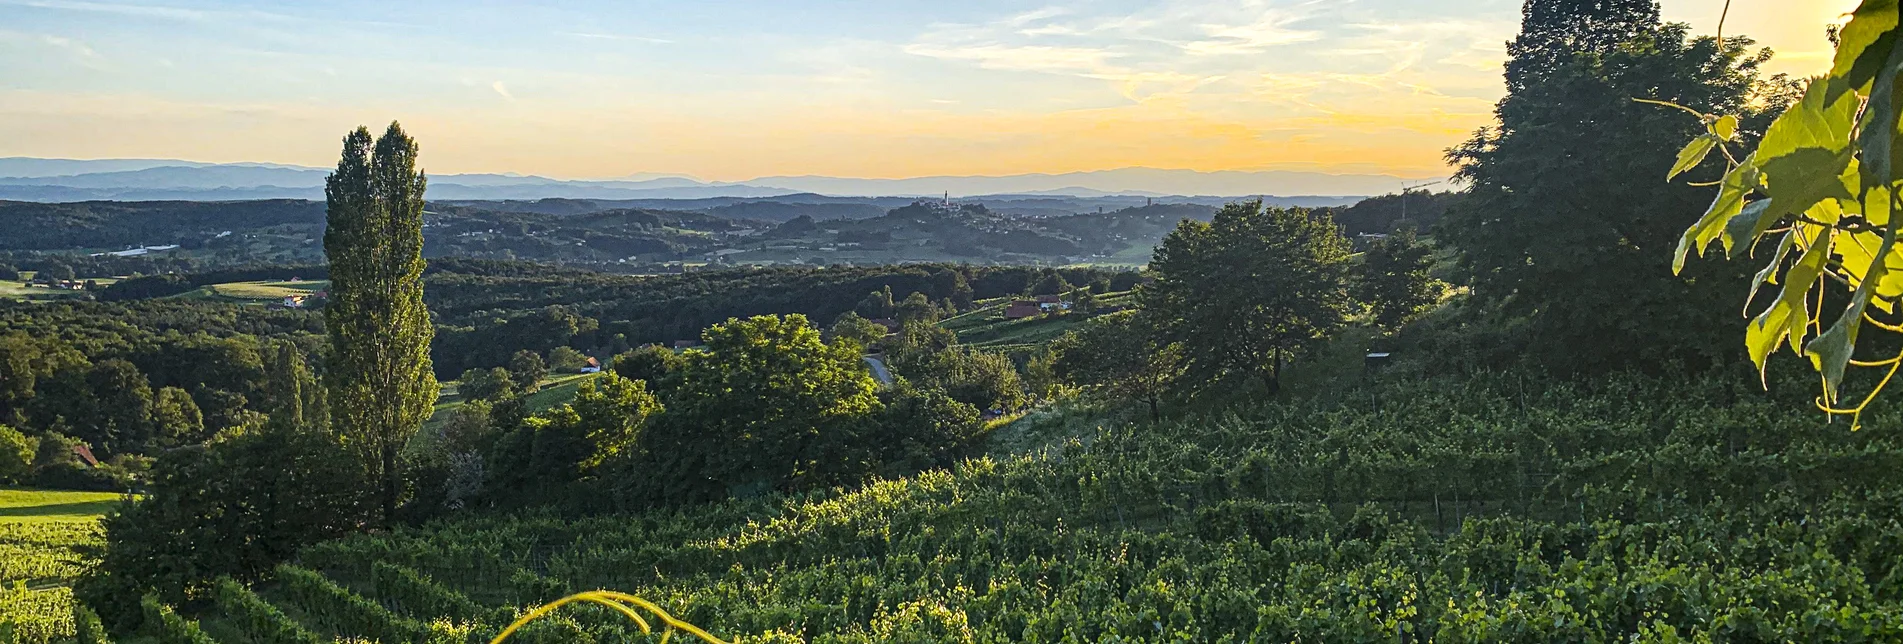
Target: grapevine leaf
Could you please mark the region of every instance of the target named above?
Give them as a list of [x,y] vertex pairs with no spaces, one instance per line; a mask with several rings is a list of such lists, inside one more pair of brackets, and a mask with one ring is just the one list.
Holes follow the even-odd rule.
[[1879,74],[1864,110],[1862,128],[1857,142],[1861,152],[1860,160],[1862,169],[1861,177],[1863,187],[1886,184],[1895,178],[1892,154],[1898,128],[1898,114],[1897,93],[1903,89],[1896,86],[1899,64],[1903,64],[1903,48],[1893,45]]
[[1787,272],[1779,298],[1771,307],[1747,324],[1745,341],[1747,349],[1762,375],[1769,355],[1775,351],[1780,341],[1789,336],[1793,350],[1801,352],[1802,337],[1808,322],[1805,298],[1821,273],[1829,254],[1829,245],[1827,236],[1811,244]]
[[1822,275],[1831,254],[1833,237],[1827,230],[1818,238],[1813,240],[1806,250],[1786,273],[1784,286],[1779,298],[1797,309],[1796,323],[1791,326],[1791,348],[1801,353],[1801,338],[1809,321],[1806,305],[1806,296]]
[[1861,215],[1872,227],[1886,227],[1890,216],[1890,193],[1885,183],[1879,183],[1870,186],[1860,201],[1826,202],[1839,204],[1843,213]]
[[1892,44],[1895,42],[1899,16],[1897,0],[1865,0],[1853,13],[1853,18],[1839,32],[1839,43],[1830,75],[1833,98],[1853,90],[1860,90],[1875,78],[1881,65],[1888,59]]
[[1820,201],[1831,198],[1854,199],[1846,187],[1841,175],[1852,160],[1850,136],[1858,108],[1858,96],[1846,95],[1830,101],[1823,82],[1813,81],[1802,100],[1785,111],[1769,128],[1755,155],[1764,174],[1765,192],[1771,196],[1768,216],[1781,216],[1801,213]]
[[1754,276],[1751,287],[1746,299],[1747,313],[1750,303],[1755,300],[1760,289],[1766,283],[1776,284],[1775,274],[1787,256],[1794,242],[1796,236],[1796,232],[1786,232],[1780,241],[1772,259],[1767,265]]
[[1856,96],[1829,97],[1823,82],[1813,81],[1800,101],[1790,107],[1771,124],[1757,149],[1756,156],[1765,161],[1805,148],[1822,148],[1833,153],[1844,151],[1850,145],[1850,135],[1859,102]]
[[1715,136],[1721,141],[1727,141],[1731,139],[1735,133],[1739,122],[1738,116],[1732,115],[1725,115],[1713,122],[1709,129],[1710,133]]
[[1667,182],[1695,167],[1705,159],[1719,141],[1713,134],[1707,134],[1696,137],[1679,152],[1676,162],[1668,173]]
[[1798,310],[1781,299],[1747,324],[1745,339],[1746,348],[1760,372],[1762,380],[1768,356],[1776,350],[1780,342],[1791,329],[1793,316]]
[[1682,235],[1674,256],[1673,268],[1674,274],[1681,272],[1687,256],[1692,250],[1696,250],[1702,258],[1705,247],[1722,235],[1726,223],[1740,212],[1743,206],[1743,200],[1747,192],[1746,177],[1755,171],[1752,167],[1753,157],[1748,157],[1743,164],[1729,171],[1721,182],[1719,194],[1703,216]]
[[1857,197],[1846,184],[1845,171],[1853,159],[1847,150],[1838,152],[1819,147],[1806,147],[1763,161],[1762,168],[1766,179],[1765,192],[1770,195],[1767,216],[1775,217],[1801,213],[1827,199],[1851,200]]
[[1859,300],[1851,306],[1857,314],[1847,312],[1829,329],[1809,342],[1804,352],[1812,359],[1813,366],[1823,375],[1826,401],[1832,401],[1836,399],[1847,368],[1860,326],[1862,308],[1868,301],[1868,293],[1862,293]]
[[1761,199],[1744,206],[1738,214],[1730,218],[1726,226],[1721,240],[1726,250],[1727,258],[1734,258],[1737,251],[1751,246],[1751,242],[1766,230],[1778,217],[1768,215],[1770,200]]
[[1835,400],[1840,388],[1853,351],[1864,315],[1864,311],[1871,299],[1874,288],[1881,281],[1888,267],[1888,262],[1876,262],[1870,268],[1870,273],[1864,276],[1860,287],[1856,289],[1846,310],[1832,327],[1811,341],[1806,348],[1806,353],[1812,358],[1813,364],[1823,376],[1827,400]]

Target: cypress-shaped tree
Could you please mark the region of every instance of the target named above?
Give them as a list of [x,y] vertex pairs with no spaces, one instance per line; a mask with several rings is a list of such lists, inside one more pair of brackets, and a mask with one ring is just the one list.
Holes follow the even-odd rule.
[[394,513],[403,486],[397,455],[429,415],[439,392],[428,352],[434,329],[423,301],[422,219],[426,178],[414,168],[419,147],[395,122],[373,143],[369,130],[361,127],[345,137],[342,155],[335,172],[326,180],[327,224],[325,247],[330,265],[330,301],[325,310],[331,353],[326,374],[333,426],[375,483],[373,494],[386,524]]
[[311,371],[301,349],[290,341],[279,340],[270,343],[264,348],[267,376],[261,393],[260,408],[269,418],[268,427],[289,431],[309,429],[320,431],[328,429],[329,410],[325,401],[324,391]]

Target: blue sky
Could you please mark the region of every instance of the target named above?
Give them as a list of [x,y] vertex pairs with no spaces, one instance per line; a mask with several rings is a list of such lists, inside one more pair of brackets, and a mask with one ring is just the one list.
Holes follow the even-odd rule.
[[[442,1],[297,3],[113,0],[0,0],[0,156],[151,157],[328,165],[348,128],[400,119],[423,141],[425,165],[437,172],[521,172],[563,177],[609,177],[654,171],[728,180],[787,174],[881,177],[1071,171],[1140,166],[1209,170],[1286,168],[1442,176],[1441,151],[1481,125],[1501,91],[1498,66],[1519,18],[1515,0],[1335,0],[963,2],[450,2]],[[1781,52],[1781,69],[1812,70],[1826,58],[1823,25],[1855,3],[1848,0],[1737,0],[1727,32],[1751,34]],[[1710,32],[1723,0],[1670,0],[1667,15]]]

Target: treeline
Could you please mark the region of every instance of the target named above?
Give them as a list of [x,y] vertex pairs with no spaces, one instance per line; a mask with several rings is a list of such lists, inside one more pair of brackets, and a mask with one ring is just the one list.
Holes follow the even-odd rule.
[[928,467],[947,465],[982,431],[978,408],[949,398],[942,390],[904,382],[882,388],[862,361],[863,345],[851,338],[826,339],[800,315],[758,317],[715,325],[701,336],[704,346],[679,353],[655,347],[618,356],[610,372],[582,386],[572,403],[526,416],[521,395],[489,389],[490,398],[459,407],[445,424],[411,504],[424,514],[474,507],[555,507],[594,512],[635,509],[859,483],[876,474],[900,475]]
[[1449,208],[1463,197],[1463,192],[1441,192],[1407,191],[1403,193],[1383,195],[1365,199],[1351,206],[1331,209],[1334,220],[1349,237],[1364,234],[1387,234],[1405,227],[1423,232],[1433,230]]
[[125,257],[106,255],[93,256],[63,253],[24,251],[0,251],[0,272],[32,271],[38,273],[36,277],[68,280],[143,275],[173,272],[186,272],[198,270],[203,266],[202,262],[179,256],[162,254]]
[[[151,267],[175,266],[187,269],[169,273],[140,275],[137,269],[112,274],[137,276],[119,280],[101,291],[97,297],[103,301],[127,301],[158,298],[181,294],[209,285],[247,281],[324,280],[329,278],[329,266],[321,264],[297,265],[253,265],[222,268],[205,268],[198,262],[181,261],[170,264],[156,264]],[[555,278],[597,274],[590,270],[523,261],[447,257],[429,260],[427,273],[458,273],[477,276],[518,278],[535,277]],[[81,277],[93,276],[81,272]]]
[[[124,305],[80,302],[0,305],[0,427],[5,450],[32,455],[8,466],[0,458],[0,481],[70,489],[124,490],[140,484],[151,462],[149,455],[175,447],[197,444],[246,423],[270,403],[270,381],[281,375],[282,361],[315,353],[322,328],[321,321],[306,312],[168,301]],[[103,463],[100,468],[84,462],[82,452]]]
[[0,223],[9,233],[0,238],[0,250],[47,250],[92,249],[115,250],[132,247],[177,244],[188,248],[203,245],[223,232],[289,226],[321,232],[324,220],[323,204],[300,200],[282,199],[228,202],[192,202],[186,201],[45,203],[0,201]]
[[903,266],[741,269],[646,277],[595,274],[516,278],[458,273],[431,274],[425,296],[439,324],[432,355],[437,372],[447,378],[468,369],[503,366],[518,349],[545,352],[563,345],[608,357],[642,344],[694,340],[706,327],[729,319],[771,314],[799,314],[825,322],[856,309],[867,293],[884,290],[902,294],[919,293],[936,304],[948,301],[961,310],[975,300],[1023,294],[1047,274],[1073,285],[1109,280],[1126,289],[1139,279],[1135,272],[1088,268],[985,267],[961,265],[911,265]]

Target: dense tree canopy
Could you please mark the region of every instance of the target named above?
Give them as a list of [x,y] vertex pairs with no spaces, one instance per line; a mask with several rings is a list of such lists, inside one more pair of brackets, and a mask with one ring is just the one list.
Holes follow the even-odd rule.
[[675,385],[665,402],[667,410],[646,449],[663,460],[664,469],[655,472],[673,491],[667,497],[691,499],[721,498],[732,491],[787,489],[840,482],[865,470],[861,463],[869,460],[860,421],[878,409],[877,386],[863,362],[856,344],[847,342],[826,343],[803,316],[762,316],[713,326],[703,334],[704,347],[686,351]]
[[1097,396],[1108,399],[1137,401],[1146,405],[1152,420],[1161,420],[1160,403],[1183,372],[1183,351],[1180,345],[1161,338],[1162,333],[1148,311],[1124,311],[1095,318],[1080,328],[1057,341],[1052,349],[1056,354],[1055,368],[1057,375]]
[[1347,290],[1349,245],[1326,216],[1299,209],[1264,208],[1259,200],[1226,205],[1209,223],[1184,220],[1157,248],[1149,269],[1156,280],[1141,291],[1144,307],[1154,312],[1164,334],[1182,343],[1187,376],[1202,384],[1253,379],[1273,389],[1278,386],[1282,364],[1343,325],[1350,305]]
[[1375,325],[1388,329],[1396,328],[1439,300],[1445,286],[1427,274],[1432,264],[1432,250],[1417,241],[1413,229],[1397,231],[1371,244],[1354,271],[1352,290],[1356,298],[1370,307]]
[[1729,355],[1739,335],[1727,320],[1738,308],[1720,295],[1746,279],[1740,268],[1711,263],[1691,267],[1683,277],[1672,276],[1669,250],[1710,196],[1699,189],[1657,181],[1673,166],[1678,147],[1699,128],[1680,113],[1633,101],[1637,98],[1675,102],[1699,109],[1746,112],[1745,131],[1757,131],[1781,100],[1753,101],[1761,58],[1746,56],[1743,40],[1690,39],[1683,25],[1663,25],[1651,1],[1568,2],[1542,0],[1528,3],[1523,32],[1513,43],[1507,70],[1509,93],[1495,109],[1499,122],[1448,154],[1471,193],[1451,209],[1436,230],[1436,239],[1459,251],[1461,264],[1470,274],[1475,298],[1528,321],[1525,345],[1501,349],[1526,352],[1555,369],[1591,369],[1674,360],[1714,361]]

